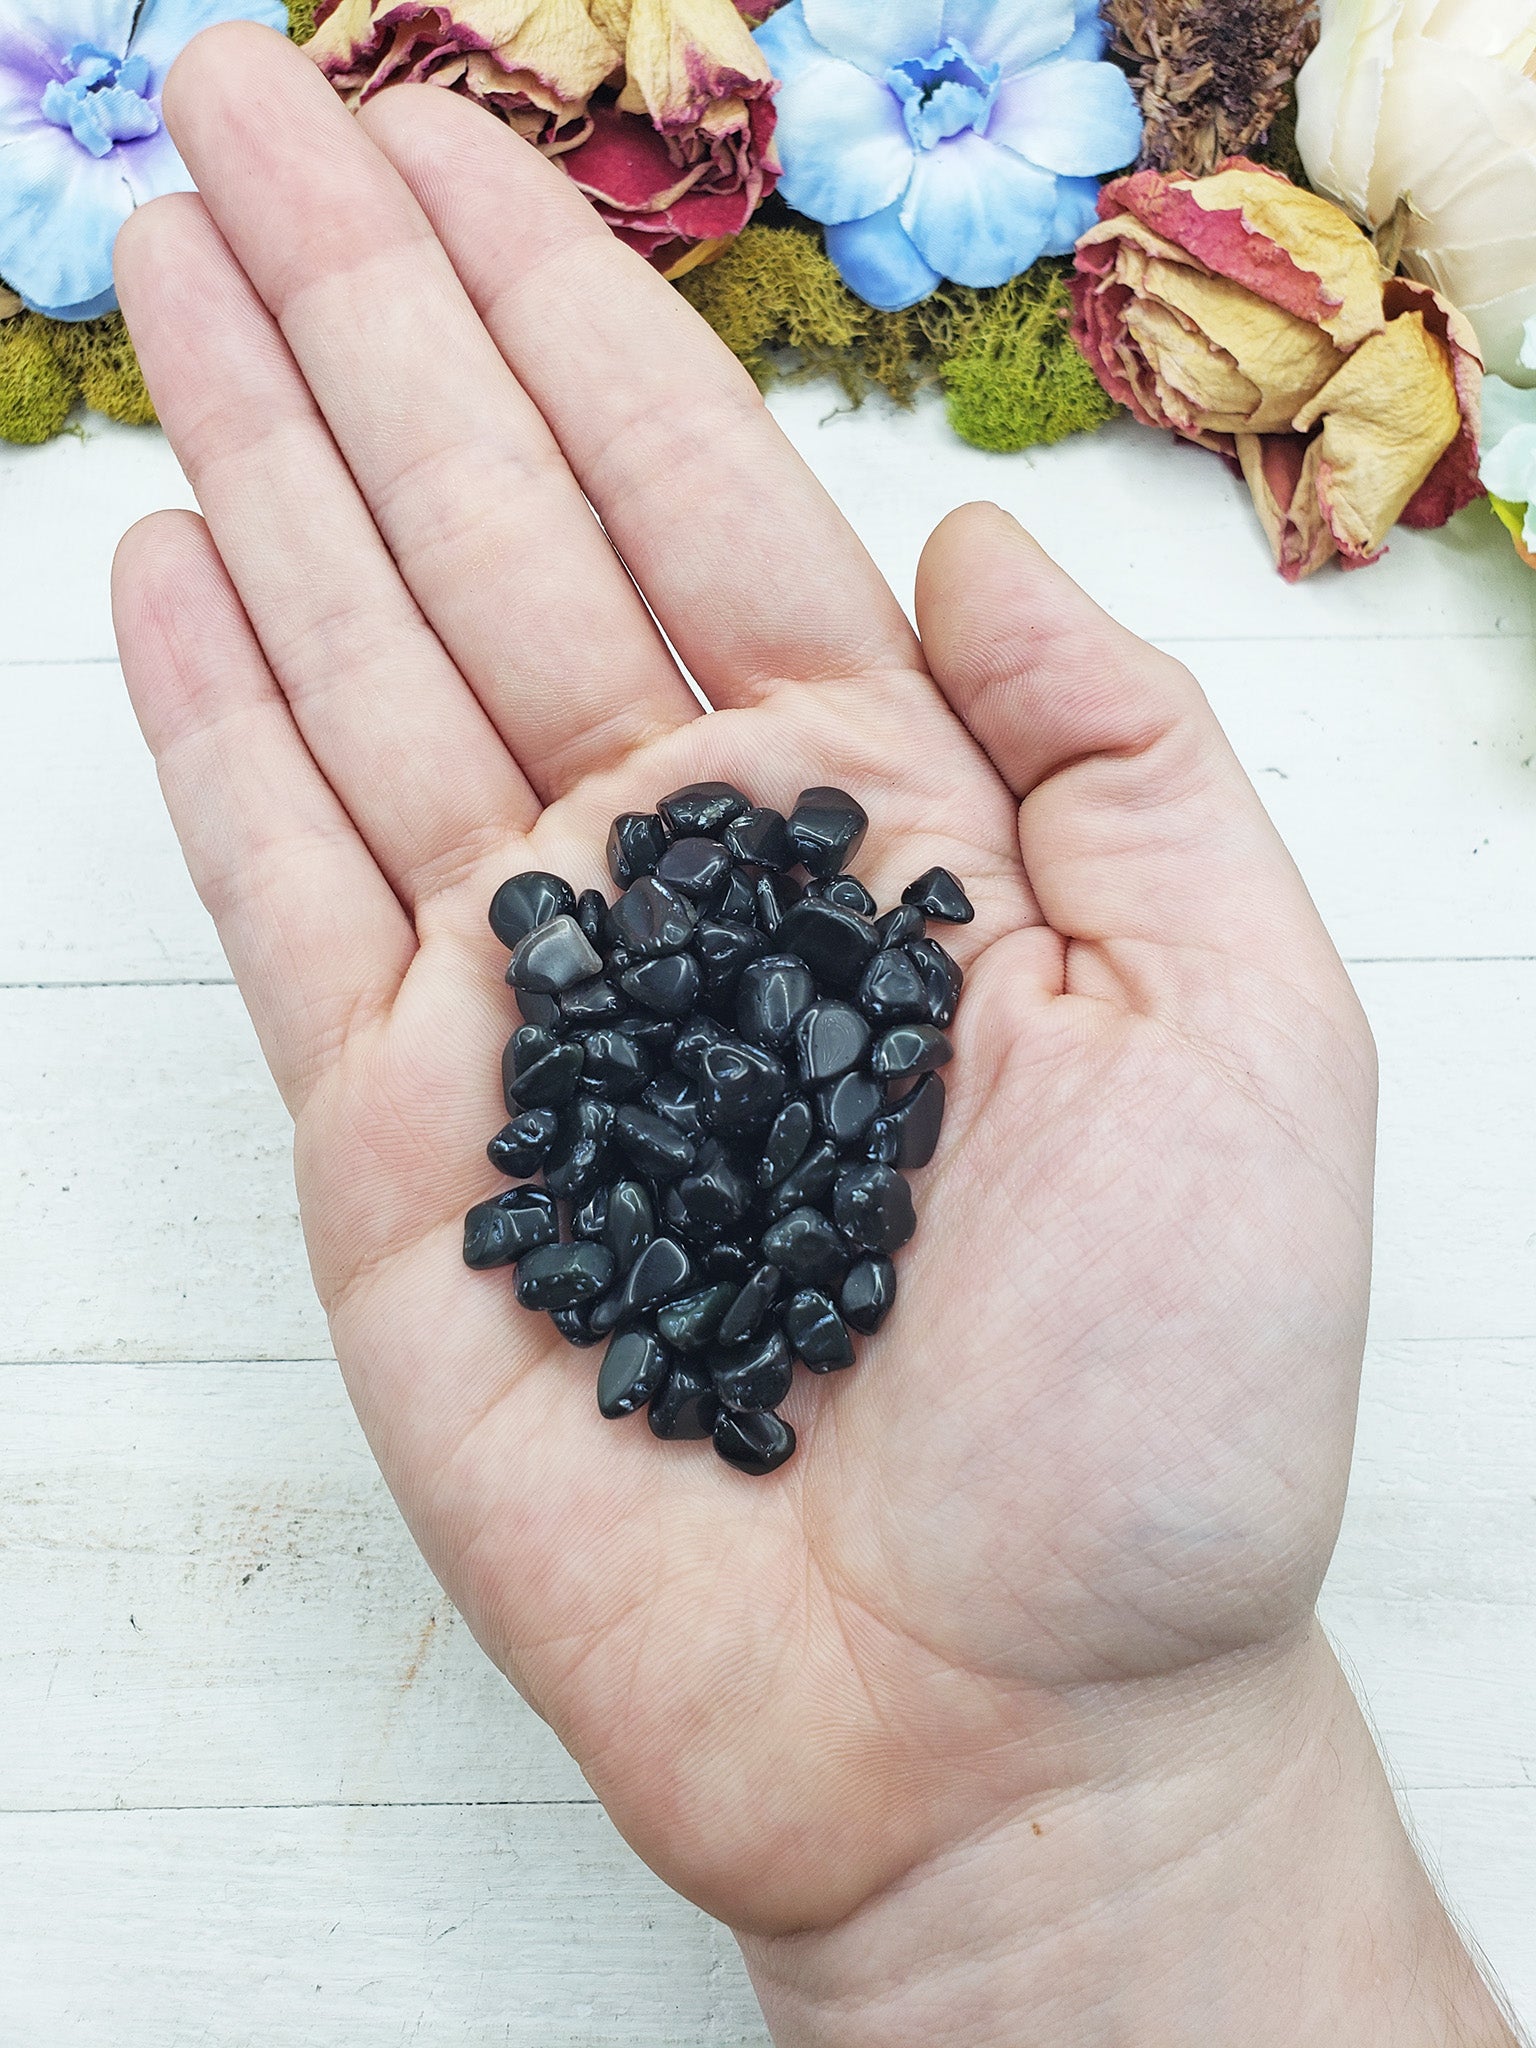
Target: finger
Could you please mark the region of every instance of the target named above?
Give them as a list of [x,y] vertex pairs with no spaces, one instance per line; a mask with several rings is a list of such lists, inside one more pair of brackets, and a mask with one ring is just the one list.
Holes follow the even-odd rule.
[[201,518],[168,511],[141,521],[120,542],[113,569],[113,609],[125,679],[193,879],[214,920],[278,1085],[295,1111],[350,1036],[378,1019],[393,999],[416,948],[410,922],[305,747]]
[[568,178],[483,110],[436,88],[401,87],[370,101],[359,118],[417,196],[501,352],[540,410],[687,668],[716,704],[748,703],[782,680],[812,681],[913,666],[917,652],[901,609],[852,530],[770,417],[748,375],[674,289],[606,229]]
[[1020,840],[1026,871],[1049,924],[1068,939],[1207,949],[1337,972],[1337,962],[1304,885],[1193,677],[1177,663],[1141,642],[1103,613],[1018,524],[996,506],[976,503],[949,515],[928,541],[917,574],[917,617],[933,678],[1021,801]]
[[137,211],[118,238],[118,286],[160,419],[192,484],[226,567],[309,748],[399,895],[411,905],[458,876],[474,855],[534,822],[538,801],[402,583],[277,329],[195,195],[175,195]]
[[218,228],[278,323],[408,587],[540,794],[546,798],[696,715],[698,708],[534,405],[508,372],[410,193],[308,60],[273,33],[237,22],[201,35],[180,58],[165,89],[167,120]]

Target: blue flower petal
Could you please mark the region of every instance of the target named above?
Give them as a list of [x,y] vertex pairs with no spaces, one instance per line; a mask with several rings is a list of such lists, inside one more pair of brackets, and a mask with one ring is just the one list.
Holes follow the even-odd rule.
[[1057,207],[1051,230],[1042,254],[1049,256],[1070,255],[1081,236],[1098,221],[1097,202],[1100,181],[1094,177],[1072,178],[1057,178]]
[[886,71],[903,59],[928,56],[942,41],[943,0],[804,0],[805,23],[812,36],[829,52],[852,63],[874,77],[883,79]]
[[12,81],[5,73],[13,69],[28,81],[34,76],[64,76],[63,59],[72,48],[85,45],[117,57],[124,56],[136,12],[136,0],[44,0],[44,5],[28,4],[28,0],[5,0],[0,9],[0,97],[9,98]]
[[195,184],[167,131],[163,127],[159,133],[142,141],[119,147],[116,157],[128,185],[135,207],[171,192],[189,192],[195,190]]
[[1115,170],[1135,159],[1141,147],[1143,121],[1127,76],[1112,64],[1075,61],[1047,63],[1001,83],[986,131],[987,138],[1018,152],[1033,163],[1063,175],[1083,176]]
[[778,187],[788,205],[822,223],[844,222],[881,211],[901,196],[911,175],[915,154],[896,95],[851,63],[825,58],[801,71],[781,89],[777,99],[776,140],[784,170]]
[[[997,63],[1005,79],[1061,50],[1073,35],[1077,20],[1076,0],[945,0],[943,33],[964,45],[974,59],[987,64]],[[875,7],[883,7],[885,0],[874,0]],[[919,49],[905,54],[927,54]]]
[[919,158],[901,208],[901,222],[929,265],[951,280],[974,288],[1001,285],[1037,261],[1051,232],[1056,212],[1056,180],[1009,150],[971,132],[942,143]]
[[1100,11],[1099,0],[1078,0],[1076,24],[1072,37],[1059,54],[1063,59],[1100,60],[1109,42],[1109,31]]
[[866,218],[828,227],[825,238],[827,254],[850,289],[868,304],[882,311],[898,311],[927,297],[943,280],[924,260],[900,223],[899,203]]
[[77,145],[67,130],[42,124],[30,134],[0,148],[0,275],[36,310],[51,312],[98,299],[112,287],[112,249],[118,228],[132,209],[133,199],[116,152],[98,160]]
[[288,25],[287,9],[281,0],[146,0],[131,42],[131,54],[147,58],[151,68],[153,89],[158,92],[174,59],[191,39],[204,29],[228,20],[250,20],[285,33]]
[[813,62],[825,61],[829,53],[812,38],[805,24],[802,0],[789,0],[789,4],[782,6],[753,32],[753,37],[776,79],[783,82],[791,79]]
[[1491,494],[1506,501],[1518,504],[1536,501],[1536,425],[1520,425],[1505,433],[1493,446],[1485,448],[1481,458],[1480,479]]

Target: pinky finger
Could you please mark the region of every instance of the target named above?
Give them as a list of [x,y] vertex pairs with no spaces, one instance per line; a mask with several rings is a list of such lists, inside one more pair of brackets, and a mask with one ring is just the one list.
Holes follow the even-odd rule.
[[113,610],[125,679],[195,886],[214,920],[275,1078],[291,1110],[297,1110],[351,1032],[381,1014],[393,999],[416,948],[413,926],[299,734],[201,517],[168,511],[141,521],[123,538],[113,567]]

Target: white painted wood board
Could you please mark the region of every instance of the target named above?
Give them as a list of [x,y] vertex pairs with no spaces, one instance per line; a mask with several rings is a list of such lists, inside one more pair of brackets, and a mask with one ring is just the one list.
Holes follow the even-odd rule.
[[[282,1118],[210,926],[185,879],[114,670],[104,573],[118,532],[142,511],[191,499],[161,439],[91,423],[86,440],[0,454],[0,1154],[0,1376],[0,1612],[15,1618],[0,1648],[0,1792],[0,2042],[20,2048],[323,2042],[762,2044],[730,1941],[654,1883],[611,1833],[569,1760],[477,1652],[403,1534],[343,1399],[304,1269]],[[801,389],[776,401],[779,413],[907,600],[921,538],[948,507],[979,495],[1003,501],[1125,622],[1173,647],[1198,672],[1351,962],[1384,1054],[1380,1251],[1355,1481],[1324,1615],[1358,1676],[1420,1836],[1523,2013],[1536,2018],[1536,1098],[1536,585],[1476,509],[1443,536],[1399,535],[1381,568],[1288,591],[1268,573],[1239,488],[1214,464],[1128,427],[1028,458],[989,458],[955,444],[932,405],[905,421]]]

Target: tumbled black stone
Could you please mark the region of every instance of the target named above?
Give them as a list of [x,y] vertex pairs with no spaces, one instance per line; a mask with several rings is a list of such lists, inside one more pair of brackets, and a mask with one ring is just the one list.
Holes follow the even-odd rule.
[[807,896],[786,911],[774,937],[777,948],[796,954],[806,962],[820,985],[840,993],[853,991],[878,946],[872,923],[857,913]]
[[624,1005],[617,991],[601,976],[594,976],[564,991],[560,997],[561,1021],[566,1028],[577,1031],[618,1019],[623,1013]]
[[613,1141],[640,1172],[653,1179],[669,1180],[685,1172],[694,1164],[697,1148],[695,1142],[666,1117],[642,1105],[625,1103],[615,1114],[612,1130]]
[[536,1173],[554,1143],[560,1122],[553,1108],[525,1110],[514,1117],[488,1144],[487,1155],[493,1168],[511,1178],[520,1178]]
[[698,962],[688,953],[676,953],[640,962],[620,976],[619,986],[624,995],[663,1018],[683,1018],[691,1010],[701,985],[701,972]]
[[680,1029],[674,1041],[672,1057],[674,1066],[697,1086],[702,1075],[704,1055],[713,1047],[725,1041],[727,1034],[710,1018],[695,1013]]
[[801,1017],[796,1036],[801,1079],[809,1086],[825,1084],[861,1065],[869,1049],[872,1035],[865,1020],[853,1006],[835,999],[827,999],[810,1006]]
[[784,1330],[793,1353],[812,1371],[823,1373],[848,1367],[854,1363],[854,1348],[846,1325],[827,1295],[817,1290],[803,1290],[792,1297],[785,1310]]
[[878,1163],[864,1163],[847,1169],[838,1177],[833,1196],[833,1215],[839,1228],[864,1249],[890,1254],[909,1241],[916,1229],[916,1217],[910,1188],[897,1170]]
[[789,834],[799,862],[816,878],[826,878],[841,872],[862,842],[868,825],[867,813],[848,793],[831,787],[812,787],[802,792],[788,821]]
[[775,871],[784,871],[796,863],[796,855],[790,840],[786,820],[781,812],[768,807],[755,807],[730,823],[724,833],[724,844],[736,860]]
[[812,1145],[797,1166],[768,1192],[767,1205],[771,1216],[777,1217],[803,1205],[818,1206],[832,1189],[842,1162],[836,1144],[824,1139]]
[[600,1414],[611,1419],[629,1415],[648,1404],[665,1379],[669,1368],[668,1353],[656,1335],[643,1329],[617,1333],[608,1346],[597,1382],[597,1400]]
[[712,906],[723,892],[731,869],[731,855],[718,840],[699,837],[677,839],[667,849],[656,869],[657,879],[682,893],[701,906]]
[[911,1091],[888,1109],[880,1122],[896,1132],[897,1146],[895,1157],[889,1163],[911,1169],[923,1167],[931,1161],[938,1142],[945,1107],[945,1087],[942,1077],[935,1071],[923,1077]]
[[520,941],[514,951],[509,970],[514,986],[537,993],[557,994],[600,973],[602,961],[572,915],[561,915],[541,925]]
[[763,1316],[777,1296],[782,1277],[778,1268],[770,1264],[758,1266],[740,1289],[722,1319],[718,1331],[720,1344],[728,1346],[741,1344],[754,1335]]
[[674,1360],[667,1377],[651,1400],[648,1411],[649,1426],[656,1436],[665,1440],[700,1440],[710,1435],[719,1410],[719,1403],[708,1369],[700,1362],[680,1358]]
[[619,1029],[602,1029],[585,1033],[579,1041],[582,1058],[582,1085],[611,1102],[633,1102],[653,1077],[653,1064],[643,1046]]
[[566,1342],[579,1348],[589,1348],[603,1342],[602,1335],[592,1329],[586,1308],[578,1306],[549,1312],[551,1322]]
[[813,884],[807,893],[873,920],[876,916],[878,907],[875,898],[855,876],[839,874],[827,880]]
[[546,1108],[560,1109],[572,1098],[581,1070],[581,1048],[575,1045],[552,1044],[551,1049],[517,1071],[519,1033],[510,1041],[503,1055],[503,1093],[509,1112]]
[[717,1416],[712,1433],[716,1451],[726,1463],[749,1476],[766,1476],[784,1464],[793,1454],[796,1444],[795,1432],[788,1423],[772,1412],[744,1413],[722,1408]]
[[702,1255],[704,1268],[712,1278],[731,1281],[733,1295],[757,1267],[757,1243],[747,1244],[727,1239],[705,1246]]
[[[558,1028],[561,1022],[559,998],[553,995],[514,988],[514,995],[519,1011],[525,1022],[543,1028]],[[512,980],[510,965],[506,977],[510,987]]]
[[764,951],[764,936],[754,925],[721,916],[701,919],[694,936],[693,949],[703,970],[706,991],[733,996],[746,966]]
[[668,1189],[664,1206],[668,1220],[677,1220],[686,1236],[710,1239],[729,1234],[746,1213],[752,1198],[751,1182],[718,1140],[707,1140],[700,1148],[695,1166]]
[[838,1285],[851,1260],[849,1247],[830,1221],[812,1208],[802,1206],[770,1225],[761,1238],[763,1258],[778,1266],[795,1288],[815,1287],[829,1292]]
[[715,1389],[723,1405],[737,1412],[759,1413],[772,1409],[789,1393],[793,1378],[793,1362],[783,1332],[775,1327],[747,1346],[735,1351],[718,1349],[709,1356]]
[[825,1133],[839,1146],[853,1145],[866,1136],[875,1120],[887,1106],[885,1086],[868,1075],[856,1072],[844,1076],[819,1092],[816,1099],[818,1115]]
[[924,1023],[904,1023],[889,1030],[875,1043],[870,1060],[871,1073],[886,1080],[909,1078],[932,1070],[949,1062],[953,1055],[953,1049],[947,1037],[931,1025]]
[[606,1228],[610,1191],[607,1186],[599,1185],[575,1210],[570,1221],[573,1237],[589,1241],[606,1241]]
[[908,949],[883,949],[875,955],[861,976],[856,999],[864,1014],[878,1027],[928,1019],[930,1006],[928,991],[923,977]]
[[742,1037],[758,1045],[779,1049],[788,1043],[799,1020],[815,1000],[816,987],[807,965],[793,954],[775,954],[753,961],[743,973],[738,989],[735,1016]]
[[698,1079],[702,1113],[707,1124],[716,1131],[738,1134],[766,1129],[783,1101],[788,1081],[782,1063],[765,1049],[736,1040],[724,1040],[705,1048],[700,1057]]
[[755,881],[743,868],[733,868],[716,908],[716,916],[721,920],[744,924],[756,928],[757,902]]
[[926,937],[910,942],[906,949],[916,965],[927,992],[929,1021],[941,1029],[946,1029],[953,1019],[963,985],[963,973],[958,964],[938,942]]
[[586,889],[577,899],[575,915],[584,934],[595,948],[601,949],[609,936],[606,899],[598,889]]
[[472,1207],[465,1217],[463,1247],[464,1264],[478,1271],[510,1264],[539,1246],[556,1242],[560,1230],[553,1201],[544,1190],[528,1187],[505,1192]]
[[775,935],[788,911],[803,898],[802,886],[788,874],[770,873],[758,877],[755,891],[757,921],[764,934]]
[[863,1146],[863,1156],[870,1161],[887,1165],[895,1165],[901,1148],[898,1128],[885,1116],[880,1116],[872,1125]]
[[897,1289],[897,1278],[894,1265],[888,1257],[881,1255],[857,1260],[847,1274],[838,1295],[838,1305],[843,1319],[862,1334],[875,1334],[894,1303]]
[[954,924],[970,923],[975,915],[973,907],[956,877],[946,869],[935,866],[913,881],[903,892],[903,904],[915,907],[926,917]]
[[668,844],[666,830],[660,818],[653,813],[625,813],[614,819],[608,836],[607,855],[609,870],[617,887],[623,891],[641,877],[653,873]]
[[497,889],[490,906],[489,921],[495,936],[511,951],[541,924],[575,911],[577,898],[570,885],[558,876],[540,871],[530,871],[510,878]]
[[614,1269],[612,1256],[605,1247],[589,1243],[560,1244],[550,1243],[529,1252],[518,1264],[515,1285],[518,1300],[528,1309],[559,1309],[575,1307],[602,1294],[612,1281]]
[[642,1105],[663,1118],[686,1136],[698,1137],[704,1129],[696,1086],[685,1074],[669,1070],[651,1083],[642,1096]]
[[802,1098],[796,1097],[784,1105],[775,1118],[767,1137],[758,1169],[759,1188],[771,1188],[783,1179],[801,1160],[810,1141],[813,1129],[813,1114],[809,1104]]
[[732,821],[746,814],[752,807],[749,799],[732,785],[722,782],[702,782],[673,792],[658,803],[658,810],[674,840],[697,835],[717,839]]
[[545,1184],[558,1199],[577,1201],[583,1198],[602,1178],[614,1113],[612,1105],[594,1095],[578,1095],[562,1114],[559,1134],[545,1165]]
[[525,1024],[514,1032],[504,1055],[504,1070],[506,1058],[510,1054],[513,1076],[520,1076],[547,1053],[555,1049],[559,1042],[555,1035],[547,1028]]
[[924,937],[926,927],[921,912],[912,906],[903,904],[885,913],[874,921],[881,948],[907,944],[913,939]]
[[656,1222],[651,1195],[641,1182],[630,1178],[613,1182],[605,1191],[604,1241],[613,1255],[618,1272],[627,1273],[656,1232]]
[[692,1353],[707,1349],[715,1340],[721,1318],[735,1299],[738,1289],[730,1280],[724,1280],[670,1302],[659,1311],[656,1319],[658,1333],[668,1345],[681,1352]]
[[681,951],[688,945],[698,919],[697,906],[680,892],[648,875],[637,880],[617,899],[609,914],[618,942],[637,958],[650,958]]
[[658,1236],[645,1246],[623,1280],[621,1285],[592,1311],[591,1320],[594,1330],[611,1329],[685,1292],[692,1282],[692,1268],[686,1251],[673,1239]]
[[669,1054],[678,1030],[678,1020],[635,1012],[621,1018],[617,1027],[619,1032],[644,1048],[651,1056],[653,1065],[664,1062]]

